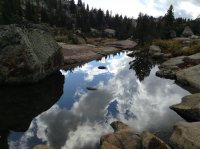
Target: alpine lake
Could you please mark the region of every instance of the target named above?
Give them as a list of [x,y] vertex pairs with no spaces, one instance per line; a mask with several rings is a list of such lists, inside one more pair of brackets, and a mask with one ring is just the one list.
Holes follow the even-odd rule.
[[101,135],[113,132],[110,123],[116,120],[126,123],[131,127],[139,131],[148,130],[166,141],[169,137],[172,131],[173,126],[177,121],[185,121],[173,111],[169,109],[169,106],[180,102],[182,97],[191,94],[179,86],[172,80],[159,78],[155,74],[158,69],[158,65],[152,62],[145,53],[140,53],[136,54],[132,57],[127,56],[127,52],[121,52],[114,55],[110,55],[99,60],[90,62],[70,70],[61,70],[55,74],[46,78],[39,83],[33,85],[11,86],[4,86],[0,88],[0,148],[4,149],[30,149],[39,144],[45,144],[50,146],[55,149],[94,149],[99,148],[99,141]]

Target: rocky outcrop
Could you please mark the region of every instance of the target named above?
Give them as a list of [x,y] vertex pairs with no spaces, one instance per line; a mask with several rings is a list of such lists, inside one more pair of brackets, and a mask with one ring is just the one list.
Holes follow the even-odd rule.
[[178,122],[174,127],[173,133],[170,139],[172,145],[174,149],[199,149],[200,147],[200,122],[189,123],[185,122]]
[[170,107],[173,110],[179,114],[180,116],[189,121],[200,121],[200,93],[196,93],[198,94],[195,94],[183,97],[182,100],[183,101],[179,104],[174,105]]
[[190,36],[194,35],[194,34],[190,27],[188,26],[186,26],[182,34],[182,36],[186,37],[190,37]]
[[200,65],[195,65],[197,66],[189,67],[189,68],[178,71],[176,74],[177,81],[185,85],[190,86],[193,88],[194,88],[199,91],[200,89]]
[[182,64],[184,64],[183,58],[184,60],[185,56],[181,56],[179,57],[172,58],[168,60],[161,64],[161,66],[159,66],[159,71],[156,72],[156,74],[157,76],[166,78],[171,79],[176,79],[176,72],[179,68],[178,66]]
[[193,66],[200,64],[200,53],[198,53],[188,56],[182,56],[171,58],[163,63],[159,66],[159,71],[156,72],[156,74],[157,76],[171,79],[176,79],[177,77],[177,73],[178,71],[188,67]]
[[171,149],[168,145],[163,142],[163,141],[152,134],[146,131],[145,131],[141,134],[132,129],[127,125],[119,121],[118,121],[111,123],[111,125],[114,130],[114,133],[105,135],[101,137],[100,141],[101,147],[101,149]]
[[12,25],[0,26],[0,62],[1,60],[0,67],[0,84],[5,83],[31,83],[36,82],[42,79],[60,69],[60,67],[63,63],[63,57],[60,48],[51,35],[45,28],[39,25],[29,24],[19,26],[17,25]]

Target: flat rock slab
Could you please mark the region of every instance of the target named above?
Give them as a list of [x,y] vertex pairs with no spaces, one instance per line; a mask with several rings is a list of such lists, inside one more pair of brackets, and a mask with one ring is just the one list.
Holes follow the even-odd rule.
[[173,110],[178,114],[185,119],[189,121],[200,121],[200,93],[196,93],[198,94],[195,94],[183,97],[182,100],[183,101],[179,104],[174,105],[170,107]]
[[127,40],[129,39],[125,40],[120,40],[108,42],[105,43],[105,45],[117,48],[124,49],[130,49],[134,48],[137,44],[137,43],[131,40]]
[[170,59],[164,62],[161,66],[164,67],[172,67],[177,66],[184,63],[184,61],[183,61],[186,56],[181,56],[177,57],[171,58]]
[[193,88],[197,89],[199,92],[200,88],[200,65],[195,65],[197,66],[189,67],[189,68],[178,71],[176,74],[177,81],[185,85],[188,85],[192,87]]
[[200,149],[200,122],[189,123],[185,122],[178,122],[174,127],[173,133],[170,139],[171,142],[173,146],[173,148],[178,149]]
[[200,53],[198,53],[194,54],[187,57],[193,60],[200,60]]
[[62,52],[64,56],[64,60],[65,64],[72,64],[86,62],[95,59],[97,59],[112,53],[119,52],[120,50],[116,48],[112,47],[102,47],[89,44],[74,45],[72,44],[58,43],[62,48]]

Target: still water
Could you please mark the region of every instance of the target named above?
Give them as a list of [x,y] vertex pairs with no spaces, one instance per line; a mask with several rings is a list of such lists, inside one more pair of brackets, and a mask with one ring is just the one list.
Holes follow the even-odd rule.
[[[1,122],[0,127],[0,148],[19,149],[31,149],[38,144],[46,144],[56,149],[91,149],[99,147],[99,139],[101,135],[113,131],[109,125],[113,120],[120,120],[128,124],[132,127],[141,131],[145,129],[155,133],[162,138],[168,137],[173,125],[178,121],[182,120],[176,113],[169,109],[169,106],[180,102],[182,97],[190,93],[176,85],[173,80],[162,79],[154,75],[158,69],[157,65],[153,65],[151,61],[143,56],[128,57],[124,52],[117,55],[104,58],[100,61],[93,61],[71,71],[64,71],[48,78],[36,85],[15,87],[2,87],[0,93],[0,118]],[[107,69],[98,69],[98,66],[106,66]],[[97,88],[97,90],[87,90],[87,87]]]

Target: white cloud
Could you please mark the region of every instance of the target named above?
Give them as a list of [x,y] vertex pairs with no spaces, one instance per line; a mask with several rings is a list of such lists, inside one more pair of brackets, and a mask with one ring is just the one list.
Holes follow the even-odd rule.
[[103,69],[98,69],[98,67],[95,67],[90,64],[86,64],[82,67],[77,69],[76,71],[81,71],[85,73],[86,74],[84,79],[86,80],[84,81],[93,81],[94,77],[98,75],[105,74],[103,73],[108,73],[108,71],[106,69],[102,70]]
[[164,15],[171,4],[174,5],[175,10],[177,15],[176,16],[180,16],[180,14],[178,15],[178,12],[185,9],[186,13],[182,14],[181,13],[182,17],[187,17],[192,16],[192,18],[195,18],[200,12],[200,1],[196,0],[122,0],[83,0],[87,5],[88,3],[90,7],[98,8],[102,8],[104,11],[108,10],[112,11],[112,14],[116,14],[116,13],[129,16],[130,17],[132,17],[137,18],[137,17],[140,12],[157,17],[158,16]]

